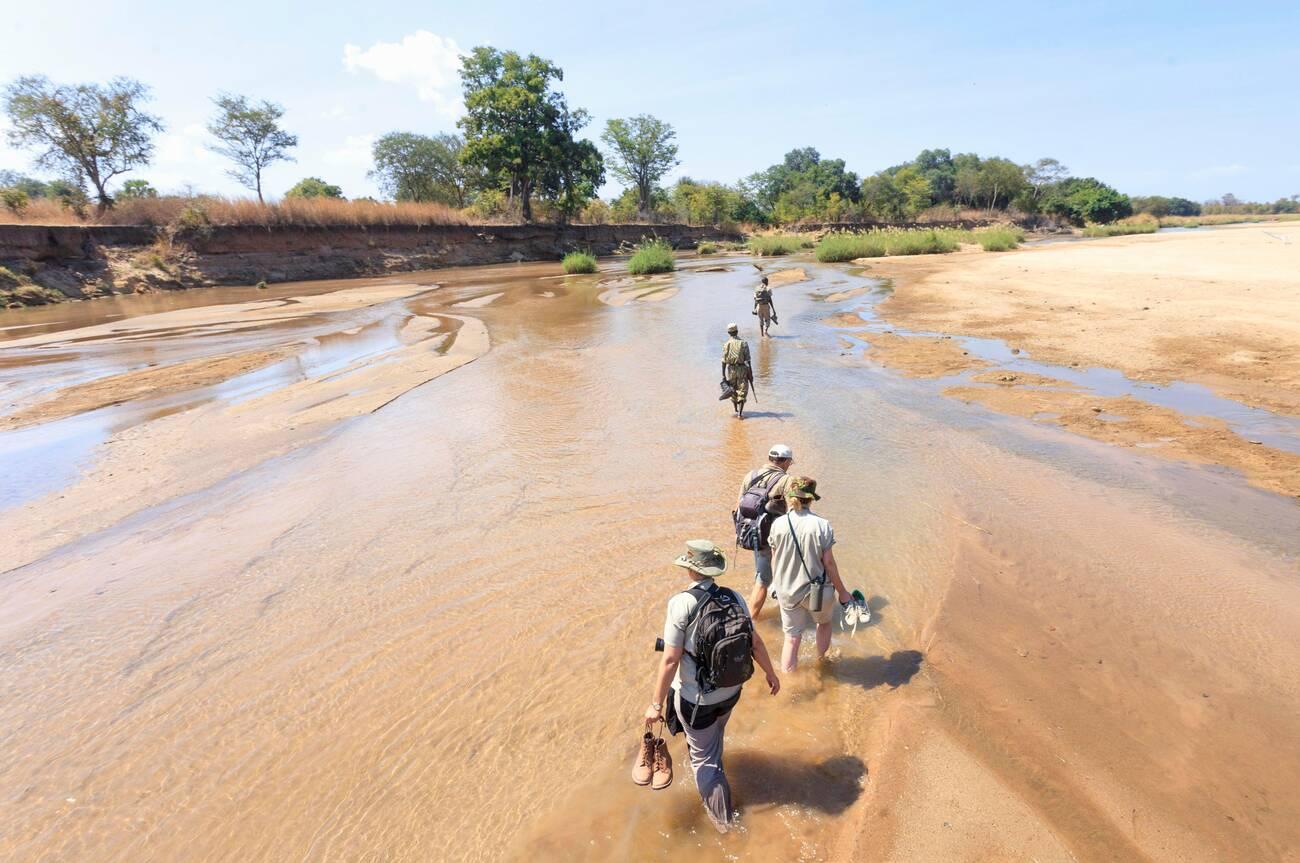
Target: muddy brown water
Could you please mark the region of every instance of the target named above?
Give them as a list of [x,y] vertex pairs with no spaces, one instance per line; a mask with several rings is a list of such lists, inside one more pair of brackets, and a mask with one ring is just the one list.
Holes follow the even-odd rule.
[[[0,391],[11,404],[48,395],[54,387],[157,363],[312,340],[315,356],[159,405],[146,400],[63,421],[82,445],[69,460],[35,428],[0,434],[0,451],[15,477],[0,513],[55,513],[113,436],[188,411],[253,425],[258,413],[216,414],[231,401],[327,378],[349,361],[383,353],[415,316],[457,315],[485,322],[492,349],[374,412],[333,422],[319,434],[174,497],[162,496],[95,530],[74,529],[0,574],[0,858],[18,860],[843,859],[871,833],[906,836],[907,824],[879,789],[915,782],[906,750],[888,743],[903,700],[1035,811],[1041,831],[1084,859],[1220,859],[1281,859],[1294,844],[1300,771],[1291,756],[1300,733],[1300,518],[1293,503],[1249,487],[1237,476],[1107,447],[944,399],[935,386],[869,367],[818,320],[862,300],[829,305],[814,298],[868,283],[849,270],[804,264],[812,279],[777,291],[782,323],[771,340],[755,340],[748,311],[754,268],[733,257],[726,272],[681,271],[642,290],[618,273],[562,278],[553,264],[490,267],[336,284],[208,291],[8,315],[0,339]],[[877,621],[853,637],[837,632],[834,662],[789,675],[776,699],[749,686],[730,724],[726,752],[743,829],[724,838],[711,831],[693,790],[680,737],[672,743],[678,779],[663,793],[633,787],[627,777],[667,597],[687,584],[670,560],[697,535],[728,543],[737,481],[775,441],[794,447],[798,470],[819,477],[846,581],[871,595]],[[370,284],[420,284],[429,290],[360,309],[291,317],[246,328],[147,328],[128,342],[78,335],[85,327],[170,310],[283,299]],[[723,324],[738,318],[753,346],[758,400],[743,423],[715,399]],[[748,589],[753,562],[741,551],[723,583]],[[982,605],[1009,571],[1016,580],[995,609]],[[1051,731],[1040,750],[1018,738],[1029,727]],[[774,649],[780,634],[769,610],[758,628]],[[1060,779],[1044,774],[1059,760],[1081,766]],[[1148,820],[1128,831],[1129,805]]]

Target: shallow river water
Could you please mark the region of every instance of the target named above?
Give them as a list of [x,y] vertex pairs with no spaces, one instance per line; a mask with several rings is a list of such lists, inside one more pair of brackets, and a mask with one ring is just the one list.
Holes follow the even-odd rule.
[[[845,859],[872,830],[921,831],[875,789],[927,781],[889,741],[894,704],[904,699],[1035,811],[1044,829],[1080,858],[1123,841],[1113,859],[1208,859],[1238,851],[1278,860],[1293,837],[1298,769],[1276,747],[1296,731],[1299,519],[1294,503],[1250,487],[1235,475],[1105,446],[943,397],[940,383],[911,381],[871,365],[822,318],[868,302],[818,298],[871,283],[852,270],[801,263],[811,278],[776,290],[782,324],[760,341],[748,313],[755,267],[735,257],[642,283],[618,274],[560,277],[554,265],[512,265],[258,292],[218,289],[106,306],[88,303],[6,318],[0,349],[0,394],[16,405],[103,375],[223,353],[307,343],[304,352],[222,384],[0,434],[0,519],[65,519],[0,572],[0,858],[8,860],[308,860],[683,859]],[[654,668],[665,600],[688,583],[670,561],[696,536],[731,545],[730,515],[740,478],[777,441],[795,449],[796,471],[818,477],[845,581],[871,596],[877,620],[855,636],[837,632],[833,662],[790,675],[776,699],[749,686],[728,728],[727,759],[743,828],[727,838],[712,832],[693,790],[681,737],[671,742],[678,778],[666,792],[633,787],[627,775]],[[491,350],[371,411],[341,418],[259,454],[263,402],[279,391],[337,379],[359,362],[382,367],[413,319],[440,320],[430,351],[449,351],[463,319],[485,324]],[[80,528],[59,497],[108,478],[90,474],[106,445],[184,416],[249,434],[251,457],[223,468],[221,452],[153,452],[177,474],[206,477],[195,487],[159,488]],[[125,341],[86,329],[155,313],[413,281],[429,290],[374,304],[234,327],[217,310],[201,325],[148,327]],[[1087,765],[1088,782],[1062,793],[1033,755],[978,743],[1015,728],[995,704],[1004,697],[1057,737],[1047,756]],[[742,423],[715,396],[726,321],[738,319],[754,353],[757,400]],[[1025,607],[971,610],[959,590],[974,559],[999,560],[982,583],[1021,565]],[[1011,640],[1017,623],[1039,613],[1068,666],[1029,670],[1039,648]],[[749,590],[753,559],[740,551],[722,583]],[[980,660],[981,642],[1019,666],[1007,674]],[[1154,813],[1127,837],[1129,796]],[[758,626],[776,653],[781,635],[769,609]],[[1164,799],[1165,781],[1213,790]],[[1094,647],[1117,674],[1098,681]],[[1263,792],[1268,812],[1241,802]],[[1227,731],[1255,727],[1254,741]]]

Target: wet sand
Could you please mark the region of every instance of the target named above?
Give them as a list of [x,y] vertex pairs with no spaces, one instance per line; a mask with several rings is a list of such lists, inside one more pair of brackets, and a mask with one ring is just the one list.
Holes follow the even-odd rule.
[[[876,288],[855,269],[803,264],[807,280],[783,286],[775,338],[753,342],[759,402],[741,423],[714,400],[722,324],[747,312],[756,272],[735,258],[728,272],[681,271],[663,280],[654,303],[612,263],[595,276],[563,277],[554,264],[489,267],[301,289],[319,303],[212,290],[204,307],[105,306],[125,320],[95,321],[91,303],[68,325],[19,312],[0,342],[0,392],[10,424],[0,435],[0,458],[25,465],[0,498],[0,656],[6,675],[0,707],[0,858],[19,860],[544,859],[1287,860],[1300,841],[1300,769],[1289,756],[1300,733],[1300,516],[1293,502],[1219,466],[1118,446],[943,393],[970,380],[909,378],[879,367],[844,337]],[[727,762],[744,828],[724,838],[711,831],[691,784],[680,737],[672,742],[678,777],[663,793],[633,787],[627,777],[667,595],[685,585],[671,561],[687,537],[728,538],[735,483],[777,439],[794,447],[800,469],[820,478],[846,581],[870,594],[876,621],[855,637],[839,633],[831,662],[787,677],[776,699],[748,689],[728,728]],[[221,365],[264,350],[285,358],[232,378],[183,380],[201,357]],[[746,588],[752,563],[741,552],[723,583]],[[70,417],[110,390],[125,400]],[[780,637],[769,611],[758,625],[771,645]],[[1025,374],[986,356],[987,375]],[[973,381],[1000,393],[1017,382]],[[66,438],[84,451],[69,467]]]

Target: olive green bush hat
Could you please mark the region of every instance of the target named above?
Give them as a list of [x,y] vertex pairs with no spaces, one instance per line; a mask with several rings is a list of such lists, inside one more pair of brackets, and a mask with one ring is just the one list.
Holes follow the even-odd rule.
[[798,476],[790,479],[785,493],[787,497],[792,497],[805,500],[821,500],[820,496],[816,493],[817,480],[803,476]]
[[721,574],[725,571],[727,563],[723,549],[710,540],[691,540],[686,543],[686,553],[675,559],[674,564],[691,570],[705,576],[716,576]]

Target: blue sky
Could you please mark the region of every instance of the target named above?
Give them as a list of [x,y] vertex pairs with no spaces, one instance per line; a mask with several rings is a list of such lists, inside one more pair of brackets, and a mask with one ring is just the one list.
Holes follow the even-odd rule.
[[[454,56],[481,43],[539,54],[562,66],[569,103],[591,111],[593,141],[607,118],[651,112],[676,126],[682,164],[675,174],[729,182],[776,162],[791,148],[812,145],[865,176],[935,146],[1027,161],[1057,157],[1077,175],[1094,175],[1132,194],[1171,194],[1202,200],[1231,191],[1240,198],[1273,200],[1300,190],[1300,2],[1093,2],[1022,5],[941,2],[767,3],[317,2],[229,1],[218,4],[0,0],[0,16],[9,31],[0,58],[0,83],[37,72],[62,82],[99,81],[119,74],[138,78],[154,89],[152,108],[167,124],[154,164],[136,174],[169,191],[191,184],[199,190],[238,194],[219,157],[204,148],[212,95],[223,90],[271,99],[286,106],[285,125],[299,136],[298,162],[271,168],[266,184],[276,195],[307,174],[339,183],[349,197],[376,193],[367,177],[370,142],[387,131],[452,132],[460,98]],[[29,157],[0,143],[0,168],[29,169]]]

